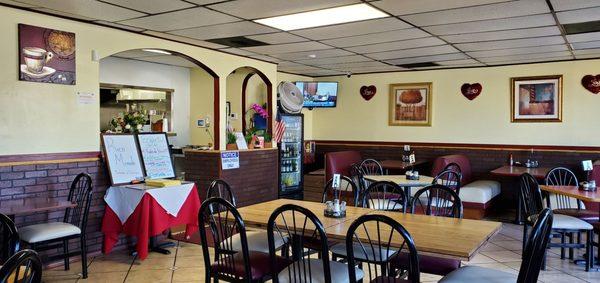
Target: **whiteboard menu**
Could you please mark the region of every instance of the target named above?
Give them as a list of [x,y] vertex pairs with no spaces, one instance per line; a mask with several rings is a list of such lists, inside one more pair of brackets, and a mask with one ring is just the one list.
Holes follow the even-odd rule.
[[167,137],[165,133],[145,133],[137,135],[145,171],[149,179],[168,178],[175,178],[175,173],[172,161]]
[[144,173],[141,161],[139,157],[138,147],[136,141],[135,136],[131,134],[116,135],[110,134],[104,134],[102,137],[102,142],[104,154],[107,164],[112,185],[127,184],[134,180],[144,180]]

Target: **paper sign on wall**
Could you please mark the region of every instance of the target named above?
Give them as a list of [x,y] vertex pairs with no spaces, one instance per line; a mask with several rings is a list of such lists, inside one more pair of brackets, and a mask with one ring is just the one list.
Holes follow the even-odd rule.
[[77,93],[77,98],[78,104],[83,105],[85,105],[94,104],[95,100],[95,96],[94,93],[78,92]]
[[228,151],[226,152],[222,152],[221,155],[221,160],[222,170],[235,169],[239,168],[239,152],[237,151]]

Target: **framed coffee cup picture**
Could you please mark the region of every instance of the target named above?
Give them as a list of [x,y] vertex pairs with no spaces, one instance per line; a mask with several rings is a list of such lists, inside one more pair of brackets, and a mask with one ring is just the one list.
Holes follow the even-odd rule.
[[553,75],[551,76],[521,77],[511,78],[511,122],[562,122],[562,75]]
[[76,55],[75,34],[70,32],[63,31],[28,25],[24,24],[18,24],[19,40],[19,80],[26,81],[71,85],[75,85],[76,81]]

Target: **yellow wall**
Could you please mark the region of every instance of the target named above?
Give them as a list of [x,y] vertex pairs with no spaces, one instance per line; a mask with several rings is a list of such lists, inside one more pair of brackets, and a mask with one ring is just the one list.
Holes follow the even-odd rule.
[[[304,115],[304,139],[309,140],[313,139],[313,117],[314,110],[310,110],[303,108],[302,112]],[[276,86],[283,81],[293,82],[296,81],[311,81],[315,80],[311,77],[296,75],[286,73],[278,72],[277,82]]]
[[[341,76],[318,78],[323,81],[339,81],[338,106],[333,109],[314,109],[313,114],[313,138],[319,140],[351,140],[423,142],[553,145],[600,146],[600,123],[597,118],[600,107],[600,95],[594,95],[581,86],[580,79],[587,74],[598,74],[600,65],[600,60],[579,61],[480,68],[354,75],[350,78]],[[525,76],[563,74],[563,123],[510,123],[510,77]],[[432,127],[388,126],[389,84],[409,82],[433,82],[433,113]],[[467,100],[459,91],[462,83],[482,83],[483,91],[479,97],[472,101]],[[359,88],[364,85],[376,85],[377,93],[373,99],[366,101],[359,95]]]
[[[190,72],[190,114],[189,118],[190,136],[190,143],[193,145],[206,145],[211,142],[214,146],[214,139],[213,134],[215,118],[214,113],[213,80],[212,76],[202,69],[198,68],[192,68]],[[197,119],[205,119],[209,117],[209,127],[205,128],[201,128],[197,127]]]
[[[188,45],[127,32],[63,19],[6,7],[0,7],[0,33],[3,37],[3,42],[0,46],[0,59],[4,67],[0,69],[0,104],[3,108],[0,112],[0,155],[61,152],[99,151],[99,100],[90,105],[77,105],[76,92],[94,92],[98,97],[99,85],[99,64],[91,60],[92,50],[97,50],[102,58],[126,50],[144,48],[161,48],[176,51],[195,58],[215,71],[221,79],[220,87],[221,123],[221,140],[225,142],[225,100],[226,86],[225,79],[230,72],[242,66],[250,66],[260,70],[273,81],[277,79],[276,65],[269,63]],[[77,55],[76,61],[77,85],[70,86],[18,81],[17,69],[19,52],[17,44],[17,23],[27,24],[68,31],[76,33]]]

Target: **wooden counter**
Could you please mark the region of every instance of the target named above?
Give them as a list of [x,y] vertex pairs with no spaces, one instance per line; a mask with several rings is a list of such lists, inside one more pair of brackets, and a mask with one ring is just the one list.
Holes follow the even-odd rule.
[[223,170],[221,166],[221,152],[229,151],[231,150],[196,150],[184,149],[184,165],[185,179],[189,181],[193,181],[197,184],[201,198],[205,199],[207,190],[211,182],[216,179],[221,179],[230,184],[238,206],[243,206],[268,201],[278,198],[278,152],[277,148],[239,150],[240,168],[236,169]]

